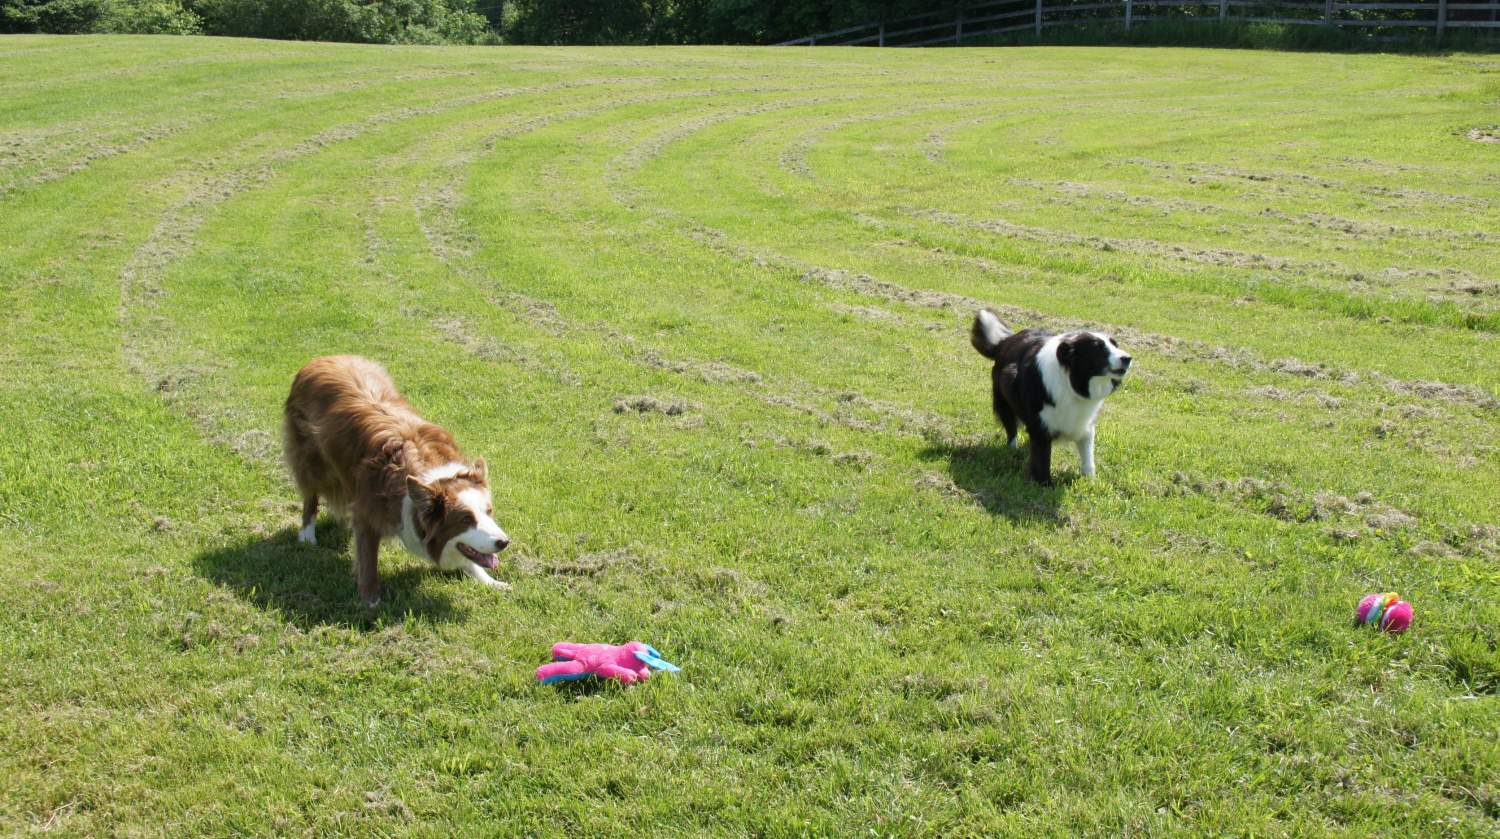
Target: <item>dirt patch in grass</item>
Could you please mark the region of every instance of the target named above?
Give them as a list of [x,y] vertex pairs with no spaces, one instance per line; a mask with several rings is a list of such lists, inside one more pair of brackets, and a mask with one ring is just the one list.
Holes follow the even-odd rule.
[[454,183],[427,184],[419,193],[413,205],[433,256],[462,276],[484,290],[492,304],[516,315],[538,328],[553,334],[564,334],[573,328],[552,303],[512,291],[497,289],[492,281],[483,271],[471,264],[478,237],[464,227],[460,221],[458,210],[461,199]]
[[852,468],[862,471],[867,468],[874,459],[874,454],[867,451],[854,451],[835,454],[832,459],[835,464]]
[[277,435],[259,426],[261,422],[251,407],[224,397],[222,384],[218,381],[221,365],[186,365],[166,370],[155,382],[154,388],[161,400],[190,419],[207,442],[229,449],[247,461],[265,465],[273,464],[279,459],[281,446]]
[[1490,559],[1500,558],[1500,526],[1492,524],[1473,524],[1466,527],[1455,529],[1446,534],[1444,543],[1465,555],[1482,557]]
[[1500,409],[1500,399],[1476,387],[1465,385],[1456,385],[1437,381],[1411,380],[1401,380],[1379,374],[1371,374],[1370,376],[1388,390],[1399,394],[1452,403],[1464,403],[1491,410]]
[[1314,190],[1320,193],[1334,192],[1366,195],[1391,200],[1390,208],[1400,208],[1400,202],[1415,201],[1485,210],[1494,209],[1495,202],[1478,196],[1437,192],[1428,190],[1342,182],[1300,172],[1248,170],[1213,164],[1163,161],[1137,157],[1122,159],[1119,164],[1136,165],[1166,173],[1171,177],[1194,184],[1212,181],[1246,181],[1266,185],[1279,192],[1289,192],[1288,186]]
[[1302,273],[1335,273],[1342,267],[1333,263],[1293,260],[1265,254],[1216,248],[1194,248],[1156,240],[1136,239],[1079,234],[1021,224],[1001,219],[970,219],[947,212],[931,210],[911,210],[910,214],[929,219],[945,226],[981,230],[1011,238],[1047,244],[1081,247],[1104,251],[1125,251],[1174,260],[1223,267]]
[[1450,282],[1445,285],[1432,290],[1451,296],[1455,296],[1467,298],[1473,298],[1495,296],[1500,296],[1500,282]]
[[1037,199],[1046,203],[1097,211],[1097,202],[1107,202],[1151,209],[1162,213],[1183,212],[1214,214],[1220,216],[1232,213],[1228,208],[1217,205],[1178,198],[1168,199],[1132,194],[1119,190],[1102,188],[1089,184],[1066,181],[1047,181],[1028,178],[1015,177],[1007,179],[1007,184],[1035,189],[1041,192]]
[[413,820],[414,814],[408,805],[400,798],[387,789],[366,791],[363,806],[366,811],[376,815],[396,819],[402,822],[409,822]]
[[484,333],[476,324],[465,318],[454,315],[440,315],[429,320],[439,333],[471,355],[486,360],[511,364],[531,372],[541,373],[569,386],[580,386],[583,382],[580,376],[570,370],[542,361],[531,354]]
[[881,424],[859,417],[846,410],[827,411],[804,399],[780,393],[765,393],[761,398],[766,404],[786,408],[812,417],[823,424],[840,425],[854,430],[871,432],[885,430]]
[[639,414],[661,414],[674,417],[686,415],[702,406],[680,399],[664,399],[647,395],[629,395],[615,398],[613,411],[618,414],[632,413]]
[[[361,636],[360,640],[340,645],[335,653],[330,655],[329,664],[335,670],[351,675],[375,672],[399,674],[418,679],[461,676],[493,678],[494,666],[484,654],[469,645],[448,645],[435,642],[427,631],[397,624]],[[355,633],[338,627],[323,627],[316,631],[337,635]]]
[[1298,398],[1298,394],[1270,385],[1247,388],[1245,394],[1264,399],[1269,399],[1277,401],[1292,401]]
[[875,414],[883,419],[887,428],[904,433],[925,436],[948,429],[949,423],[943,416],[929,411],[915,409],[883,400],[873,399],[856,392],[842,391],[833,395],[838,405],[863,409]]
[[648,162],[661,154],[671,144],[712,126],[736,119],[794,107],[802,107],[824,101],[819,99],[806,99],[767,102],[696,116],[664,130],[659,131],[613,158],[606,166],[606,181],[610,184],[613,197],[622,205],[633,208],[645,203],[646,199],[642,189],[626,183],[626,178],[642,169]]
[[905,323],[907,319],[889,309],[873,306],[850,305],[839,303],[834,303],[829,305],[830,310],[843,314],[866,320],[884,324],[897,323]]
[[1011,112],[1001,112],[967,119],[960,122],[945,125],[932,131],[924,137],[919,146],[924,156],[933,163],[942,163],[950,135],[966,128],[994,122],[998,119],[1011,114]]
[[[838,425],[857,431],[888,433],[919,437],[949,430],[951,423],[941,415],[867,397],[857,393],[814,388],[796,395],[785,393],[763,393],[760,399],[767,404],[790,409],[811,416],[822,424]],[[832,403],[827,410],[811,400],[825,400]]]
[[[801,278],[833,288],[906,304],[969,314],[986,304],[975,298],[948,292],[916,289],[876,278],[868,274],[851,272],[846,270],[816,267],[804,271]],[[1039,313],[1012,308],[1004,315],[1030,316],[1041,317]]]
[[788,409],[811,416],[821,422],[828,424],[836,424],[837,420],[832,415],[809,403],[781,394],[772,393],[763,395],[762,400],[767,404]]
[[1490,126],[1486,127],[1477,127],[1469,129],[1465,135],[1469,140],[1482,143],[1500,144],[1500,126]]
[[1205,479],[1176,471],[1162,491],[1166,495],[1196,495],[1227,501],[1290,523],[1328,523],[1327,534],[1337,542],[1354,542],[1371,535],[1389,535],[1409,531],[1421,526],[1420,520],[1412,513],[1378,501],[1367,491],[1350,497],[1327,491],[1305,492],[1283,483],[1254,478],[1226,479]]
[[927,471],[922,473],[912,484],[919,489],[930,490],[949,498],[970,500],[970,493],[961,488],[948,476],[938,472]]
[[826,457],[836,464],[862,471],[874,461],[875,455],[868,451],[835,452],[834,447],[828,442],[817,438],[795,439],[779,435],[773,435],[767,438],[745,437],[740,441],[748,447],[754,448],[764,444],[768,444],[819,457]]
[[15,166],[35,165],[41,167],[30,174],[0,185],[0,199],[12,192],[37,187],[86,170],[96,162],[142,149],[153,143],[183,132],[192,127],[207,121],[207,116],[147,128],[132,136],[113,141],[100,138],[98,134],[71,142],[42,144],[46,152],[25,148],[19,139],[12,137],[0,139],[0,169]]
[[661,572],[660,563],[636,550],[624,548],[582,553],[570,559],[549,560],[525,555],[516,558],[516,567],[526,574],[547,575],[589,579],[608,576],[616,573],[651,576]]
[[[928,113],[941,110],[955,110],[963,106],[956,103],[937,103],[900,109],[849,115],[822,123],[806,130],[785,146],[779,158],[779,163],[782,169],[794,175],[805,178],[810,178],[814,175],[807,162],[807,155],[822,136],[850,126],[902,117],[916,113]],[[934,149],[940,148],[940,142]]]
[[696,376],[704,381],[719,383],[729,382],[736,383],[758,384],[763,380],[759,373],[716,361],[704,362],[686,361],[664,358],[653,350],[646,350],[641,361],[648,367],[667,370],[676,373]]

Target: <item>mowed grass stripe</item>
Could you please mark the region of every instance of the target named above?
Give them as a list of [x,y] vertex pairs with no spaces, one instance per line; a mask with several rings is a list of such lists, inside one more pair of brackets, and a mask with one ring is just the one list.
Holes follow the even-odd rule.
[[[1213,290],[1220,296],[1240,298],[1253,294],[1282,305],[1308,306],[1371,318],[1383,312],[1418,322],[1442,322],[1483,327],[1492,315],[1484,310],[1486,297],[1464,293],[1465,306],[1447,300],[1437,304],[1407,300],[1391,302],[1364,295],[1354,296],[1343,291],[1300,289],[1280,271],[1274,271],[1275,260],[1247,277],[1226,267],[1203,274],[1178,270],[1156,270],[1151,261],[1121,260],[1119,253],[1099,254],[1102,241],[1069,232],[1051,233],[1044,229],[1015,226],[1016,230],[1047,247],[1047,255],[1037,258],[1032,247],[1014,240],[988,248],[974,238],[990,236],[979,223],[965,231],[948,229],[942,224],[911,228],[911,223],[928,214],[908,207],[894,217],[898,221],[884,221],[894,234],[931,241],[931,246],[959,252],[998,255],[1008,264],[1021,259],[1060,266],[1070,278],[1087,269],[1132,284],[1147,283],[1203,291]],[[859,199],[828,200],[839,191],[821,182],[809,187],[790,182],[796,196],[766,211],[777,214],[799,211],[790,205],[809,198],[816,206],[831,209],[857,204]],[[1193,256],[1193,245],[1175,254],[1172,245],[1150,246],[1173,263]],[[1059,247],[1066,247],[1071,243],[1083,246],[1090,255],[1063,259],[1055,254]],[[1202,258],[1223,261],[1224,252],[1205,249]],[[682,176],[684,168],[669,169],[663,181]],[[742,216],[719,205],[714,210],[730,217]],[[1118,251],[1130,243],[1118,241],[1106,250]],[[869,141],[879,148],[887,136]],[[903,190],[899,200],[907,202],[911,197]],[[1492,339],[1484,338],[1484,345],[1494,344]]]
[[[1367,371],[1351,371],[1344,373],[1334,370],[1320,370],[1318,366],[1302,362],[1289,361],[1283,364],[1279,359],[1269,358],[1261,362],[1246,356],[1242,348],[1227,349],[1221,346],[1207,345],[1189,350],[1194,356],[1268,370],[1282,369],[1290,371],[1296,368],[1298,372],[1287,372],[1288,379],[1301,382],[1310,374],[1325,379],[1350,378],[1350,372],[1357,378],[1360,372],[1365,372],[1365,380],[1372,382],[1373,399],[1389,400],[1393,391],[1398,392],[1404,389],[1412,393],[1427,392],[1428,388],[1422,385],[1389,380],[1378,375],[1371,377]],[[977,298],[969,297],[963,303],[958,296],[936,293],[927,295],[937,307],[948,307],[950,300],[955,308],[970,308],[979,301],[1015,299],[1030,299],[1040,292],[1062,295],[1070,293],[1077,294],[1077,282],[1070,282],[1072,275],[1056,273],[1038,275],[1035,271],[1017,274],[1015,280],[1025,285],[1010,294],[989,292],[981,292],[985,296]],[[804,271],[816,271],[818,267],[787,259],[781,254],[767,250],[739,249],[747,260],[764,262],[768,260],[797,267]],[[1102,284],[1095,281],[1084,281],[1091,294],[1121,296],[1129,293],[1134,284],[1122,280]],[[1461,388],[1452,388],[1452,395],[1455,399],[1476,404],[1482,408],[1494,403],[1494,398],[1479,390],[1466,391]],[[949,257],[927,253],[917,254],[916,270],[927,271],[935,261],[941,260],[945,274],[952,270],[953,260]],[[706,236],[712,244],[727,253],[736,253],[735,247],[722,244],[713,234],[721,232],[690,227],[696,235]],[[1152,349],[1172,351],[1175,341],[1158,336],[1146,335]],[[993,275],[1004,270],[1001,263],[991,260],[976,260],[975,265],[982,268],[983,273]],[[1070,323],[1064,320],[1051,321],[1065,328],[1083,321],[1093,322],[1101,319],[1095,314],[1076,319]],[[1048,319],[1033,312],[1017,316],[1027,318],[1023,322]],[[680,175],[690,170],[695,163],[683,168],[670,170],[672,175]],[[1124,332],[1127,340],[1134,340],[1135,331]],[[1106,299],[1103,306],[1095,304],[1095,313],[1111,303]],[[893,244],[888,240],[876,243],[878,247]],[[1221,332],[1213,337],[1225,341],[1225,334]],[[922,299],[917,291],[909,295],[915,299]],[[1359,358],[1358,363],[1368,363],[1368,358]],[[1041,286],[1036,291],[1030,290],[1031,285]],[[960,250],[962,246],[957,244],[953,250]],[[903,240],[896,240],[895,244],[900,245]],[[1226,307],[1232,310],[1242,307]],[[1055,288],[1065,283],[1064,288]]]

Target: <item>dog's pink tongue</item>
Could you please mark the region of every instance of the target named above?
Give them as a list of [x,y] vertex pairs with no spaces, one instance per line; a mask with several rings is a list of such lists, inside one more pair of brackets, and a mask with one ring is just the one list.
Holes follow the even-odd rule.
[[496,554],[479,554],[476,563],[487,569],[495,569],[498,565],[498,559]]

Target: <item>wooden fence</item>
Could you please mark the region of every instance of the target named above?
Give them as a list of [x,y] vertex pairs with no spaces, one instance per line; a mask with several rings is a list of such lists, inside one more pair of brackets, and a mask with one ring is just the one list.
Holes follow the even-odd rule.
[[1063,0],[1002,0],[967,4],[952,10],[922,14],[890,21],[873,22],[784,42],[776,46],[885,46],[915,47],[945,44],[963,45],[965,38],[1030,30],[1039,36],[1045,28],[1062,26],[1121,25],[1125,28],[1148,21],[1230,21],[1377,29],[1430,28],[1441,41],[1446,30],[1464,28],[1500,30],[1500,0],[1424,0],[1420,2],[1348,2],[1341,0]]

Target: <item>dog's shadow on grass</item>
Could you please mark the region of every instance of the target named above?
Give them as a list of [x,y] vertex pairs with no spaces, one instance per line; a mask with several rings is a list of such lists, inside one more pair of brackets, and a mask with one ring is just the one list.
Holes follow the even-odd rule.
[[[358,598],[352,568],[349,531],[342,526],[324,523],[318,527],[318,544],[314,546],[297,543],[295,529],[289,528],[269,538],[259,538],[199,554],[192,563],[198,574],[262,609],[279,611],[301,628],[333,625],[367,630],[386,620],[411,614],[442,622],[462,620],[466,615],[446,594],[423,591],[422,580],[435,572],[425,567],[405,567],[381,571],[381,602],[374,608],[366,608]],[[381,554],[391,552],[387,545]]]
[[1014,521],[1059,525],[1065,522],[1058,507],[1068,487],[1078,477],[1073,474],[1054,474],[1054,486],[1040,486],[1026,477],[1029,454],[1025,443],[1013,450],[998,440],[992,441],[928,439],[928,446],[917,455],[926,462],[946,461],[953,485],[993,515],[1004,516]]

